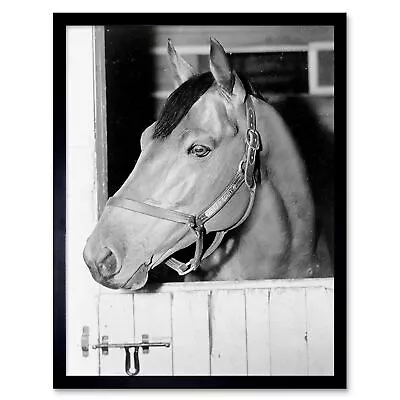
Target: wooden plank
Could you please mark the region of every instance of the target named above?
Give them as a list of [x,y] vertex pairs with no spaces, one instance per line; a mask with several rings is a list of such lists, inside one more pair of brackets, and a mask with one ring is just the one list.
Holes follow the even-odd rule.
[[271,289],[270,306],[270,326],[271,348],[271,375],[307,375],[306,321],[305,294],[305,289],[301,288],[275,288]]
[[[167,341],[171,342],[171,295],[167,293],[155,293],[151,294],[134,294],[135,341],[142,341],[142,334],[148,334],[150,341]],[[155,348],[150,348],[149,354],[143,354],[142,350],[139,351],[140,361],[140,375],[173,375],[172,352],[172,346],[168,348],[163,347]]]
[[324,288],[307,288],[306,293],[307,321],[308,355],[309,375],[333,375],[333,310],[332,306],[333,292]]
[[242,47],[272,45],[282,45],[282,48],[292,45],[306,45],[311,42],[318,41],[332,41],[334,38],[334,26],[236,26],[214,26],[208,25],[206,26],[160,25],[151,28],[154,36],[154,46],[164,48],[166,48],[167,39],[171,38],[174,45],[180,50],[181,46],[202,45],[209,46],[209,40],[210,36],[217,38],[223,45],[227,52],[231,51],[231,47]]
[[243,290],[219,290],[211,293],[210,302],[210,311],[211,369],[211,375],[247,375],[246,332],[245,298]]
[[270,356],[270,338],[269,321],[270,317],[269,312],[269,289],[249,289],[245,291],[246,299],[246,318],[247,340],[247,353],[248,375],[271,375]]
[[[65,291],[66,299],[66,374],[74,376],[99,375],[99,360],[96,351],[90,351],[88,357],[82,357],[81,342],[81,335],[83,326],[88,326],[90,338],[97,339],[98,335],[98,297],[99,285],[93,280],[82,258],[82,251],[87,238],[92,231],[97,221],[97,204],[95,174],[95,142],[93,76],[93,43],[92,28],[88,26],[67,26],[66,31],[67,58],[66,71],[66,129],[66,191],[67,201],[66,205],[65,248],[66,286]],[[62,264],[62,254],[55,249],[55,262],[57,266]]]
[[209,330],[208,304],[209,292],[179,292],[172,295],[172,322],[173,344],[173,363],[174,375],[210,375]]
[[[260,289],[273,288],[296,288],[319,287],[333,288],[334,282],[334,278],[309,278],[307,279],[282,279],[235,281],[203,281],[195,282],[173,283],[166,283],[161,286],[156,288],[150,285],[147,285],[136,293],[148,293],[156,291],[159,293],[169,293],[181,291],[212,291],[221,289],[226,290]],[[121,291],[122,294],[125,291]]]
[[[126,295],[122,296],[116,295],[101,295],[99,305],[99,320],[100,342],[103,335],[108,335],[110,343],[121,343],[132,342],[134,337],[133,304],[133,299],[132,295]],[[123,349],[115,348],[109,349],[108,355],[102,355],[100,350],[96,350],[100,352],[100,375],[121,375],[125,376],[125,353]]]
[[94,53],[94,58],[95,74],[94,78],[95,106],[95,124],[96,166],[98,213],[99,218],[102,213],[108,198],[108,192],[107,181],[108,177],[107,170],[107,117],[106,94],[106,79],[105,56],[105,39],[104,26],[95,26],[93,29]]
[[[283,44],[271,44],[267,45],[261,44],[263,45],[244,45],[240,46],[234,45],[224,48],[229,53],[264,53],[287,52],[304,52],[308,51],[308,45],[304,44],[291,44],[287,45]],[[198,55],[205,55],[209,56],[210,52],[210,45],[180,45],[178,46],[174,46],[178,54],[182,55],[186,61],[194,67],[196,71],[201,72],[196,67],[197,61],[195,57]],[[167,47],[165,46],[152,47],[150,51],[152,54],[166,58],[167,52]],[[163,71],[165,75],[166,68]]]
[[334,314],[334,289],[332,288],[323,288],[326,290],[327,294],[328,303],[330,308],[329,308],[332,313],[333,316]]

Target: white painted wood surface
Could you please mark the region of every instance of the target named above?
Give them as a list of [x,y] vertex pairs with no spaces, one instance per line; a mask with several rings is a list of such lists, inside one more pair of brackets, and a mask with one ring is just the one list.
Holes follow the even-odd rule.
[[[151,341],[167,341],[171,343],[171,348],[151,348],[149,354],[140,353],[141,375],[330,375],[334,374],[333,361],[333,279],[306,279],[302,280],[276,280],[233,282],[201,282],[182,284],[166,284],[155,293],[150,292],[151,288],[132,295],[128,292],[108,293],[100,296],[100,335],[109,334],[111,343],[133,336],[136,341],[141,341],[142,334],[149,334]],[[110,349],[108,356],[100,356],[101,374],[124,375],[124,360],[122,350]],[[120,356],[112,356],[111,352],[119,352]]]
[[66,137],[66,160],[67,164],[66,185],[66,311],[66,375],[99,375],[99,364],[97,356],[82,357],[81,342],[82,326],[89,326],[90,338],[98,338],[97,296],[99,291],[99,286],[92,278],[82,258],[83,249],[87,238],[97,222],[97,193],[95,151],[94,93],[93,86],[94,77],[93,58],[94,54],[93,29],[89,26],[72,26],[67,28],[66,35],[67,53],[66,78],[67,82],[66,117],[67,126]]
[[307,320],[308,346],[308,371],[309,375],[333,375],[333,341],[329,340],[333,330],[333,306],[332,302],[333,296],[332,289],[321,288],[307,289],[306,294]]
[[[125,343],[134,341],[134,328],[133,305],[133,296],[129,295],[119,296],[117,302],[113,295],[104,295],[100,297],[99,306],[99,329],[101,333],[99,339],[102,342],[102,336],[107,335],[109,343]],[[104,376],[111,375],[125,375],[125,350],[116,348],[118,349],[110,349],[107,356],[100,355],[101,359],[100,368],[100,375]]]
[[[135,340],[140,343],[143,334],[148,334],[150,341],[171,341],[172,336],[171,299],[171,294],[167,293],[151,293],[153,294],[134,295]],[[172,348],[156,348],[150,348],[149,354],[143,354],[142,350],[139,351],[140,357],[141,375],[173,375],[172,358]]]
[[269,303],[270,289],[245,289],[246,303],[246,318],[247,340],[247,357],[248,375],[270,375],[271,371],[270,330],[270,312]]
[[210,375],[210,356],[209,315],[208,311],[209,307],[210,293],[207,291],[200,291],[196,292],[179,292],[173,293],[172,302],[173,365],[173,369],[174,375]]
[[210,322],[211,360],[211,375],[247,375],[247,366],[246,355],[247,351],[246,334],[246,325],[245,298],[244,291],[240,290],[231,291],[229,290],[217,290],[211,292]]
[[282,288],[271,289],[270,300],[270,326],[271,332],[270,336],[271,356],[271,375],[307,375],[306,321],[305,293],[306,289],[302,288],[291,288],[290,290]]

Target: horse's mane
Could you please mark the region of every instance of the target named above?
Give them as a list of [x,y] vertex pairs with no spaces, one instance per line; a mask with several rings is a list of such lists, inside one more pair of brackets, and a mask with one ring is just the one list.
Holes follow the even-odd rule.
[[[206,72],[192,77],[181,85],[169,96],[158,120],[156,124],[153,139],[163,139],[169,136],[179,123],[185,116],[194,104],[214,83],[214,78],[211,72]],[[263,99],[261,95],[245,77],[239,76],[245,88],[247,94],[250,94],[261,99]]]

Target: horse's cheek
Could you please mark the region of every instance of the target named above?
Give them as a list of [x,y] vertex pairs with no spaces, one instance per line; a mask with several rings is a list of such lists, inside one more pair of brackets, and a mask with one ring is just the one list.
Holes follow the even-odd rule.
[[166,207],[179,207],[189,205],[192,201],[195,195],[196,177],[192,174],[185,175],[184,171],[188,171],[187,166],[177,165],[168,175],[166,180],[160,183],[160,185],[157,196]]

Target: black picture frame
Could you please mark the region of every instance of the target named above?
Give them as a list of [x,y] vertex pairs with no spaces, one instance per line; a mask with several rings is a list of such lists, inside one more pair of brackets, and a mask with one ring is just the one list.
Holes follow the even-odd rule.
[[[346,79],[347,35],[347,17],[345,13],[281,14],[194,14],[90,14],[57,13],[53,15],[53,58],[54,79],[53,94],[54,98],[53,197],[54,208],[53,219],[53,325],[53,386],[57,389],[88,389],[167,388],[206,388],[221,389],[226,388],[257,389],[261,388],[278,389],[345,389],[347,385],[347,278],[347,159],[347,83]],[[335,372],[334,376],[280,376],[258,377],[254,376],[186,377],[152,377],[138,376],[133,378],[112,376],[66,376],[66,311],[65,288],[65,243],[66,221],[66,49],[65,33],[67,25],[91,25],[134,24],[167,25],[171,24],[202,25],[202,21],[207,21],[207,25],[221,25],[221,21],[229,21],[229,25],[333,25],[335,30],[335,130],[340,133],[335,136],[335,264],[341,268],[335,268],[335,298],[334,333],[335,343],[334,358]]]

